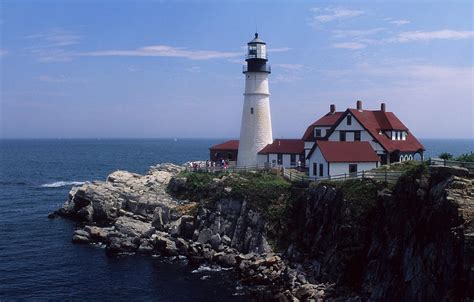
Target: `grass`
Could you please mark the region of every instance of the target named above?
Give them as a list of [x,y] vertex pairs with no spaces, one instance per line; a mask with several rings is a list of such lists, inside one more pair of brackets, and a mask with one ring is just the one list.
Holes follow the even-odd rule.
[[253,207],[266,211],[271,204],[281,198],[285,198],[289,196],[291,184],[278,174],[269,172],[262,171],[260,172],[234,173],[221,173],[217,174],[184,172],[180,173],[177,177],[186,177],[185,192],[180,192],[180,197],[199,202],[204,200],[210,202],[218,200],[222,198],[230,198],[246,200]]

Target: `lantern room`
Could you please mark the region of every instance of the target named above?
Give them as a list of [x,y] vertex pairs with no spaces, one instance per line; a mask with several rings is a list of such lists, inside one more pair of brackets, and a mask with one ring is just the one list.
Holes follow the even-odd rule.
[[255,33],[255,38],[248,43],[248,52],[246,56],[246,60],[247,64],[244,66],[243,73],[252,72],[260,72],[271,73],[271,67],[267,64],[266,43],[259,38],[258,33]]

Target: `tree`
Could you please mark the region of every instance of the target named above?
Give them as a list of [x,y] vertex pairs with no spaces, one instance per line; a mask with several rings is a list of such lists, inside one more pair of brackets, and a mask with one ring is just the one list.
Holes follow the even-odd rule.
[[453,155],[447,152],[444,152],[440,154],[439,157],[440,158],[446,160],[452,159],[453,157]]

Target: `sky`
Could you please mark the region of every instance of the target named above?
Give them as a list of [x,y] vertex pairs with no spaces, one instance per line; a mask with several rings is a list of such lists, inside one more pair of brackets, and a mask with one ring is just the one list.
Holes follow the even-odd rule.
[[246,43],[252,39],[256,30],[267,44],[269,61],[273,71],[270,76],[271,108],[274,138],[300,138],[307,126],[329,111],[329,104],[335,104],[338,110],[355,107],[356,100],[362,100],[364,109],[378,109],[383,101],[418,138],[474,138],[473,88],[474,84],[473,59],[474,48],[473,1],[148,1],[90,1],[42,1],[0,0],[0,138],[238,138],[243,104],[244,78],[242,71]]

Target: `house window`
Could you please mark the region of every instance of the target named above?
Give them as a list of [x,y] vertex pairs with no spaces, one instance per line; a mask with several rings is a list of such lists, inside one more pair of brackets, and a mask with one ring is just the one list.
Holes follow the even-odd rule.
[[321,162],[319,165],[319,176],[323,177],[321,176],[323,176],[323,172],[324,166]]
[[277,156],[278,164],[281,165],[282,165],[283,154],[282,156],[282,154],[278,154]]
[[357,164],[349,164],[349,172],[350,174],[355,173],[357,173]]
[[355,131],[354,134],[354,141],[360,141],[361,139],[361,132],[359,131]]
[[296,165],[296,154],[292,154],[291,153],[290,158],[291,165]]
[[233,160],[233,156],[231,152],[228,152],[227,154],[227,158],[230,162],[231,161]]
[[346,132],[344,131],[340,131],[339,134],[340,134],[339,137],[340,135],[339,140],[342,141],[346,141]]
[[321,129],[315,129],[315,137],[321,137]]
[[352,123],[352,116],[348,115],[347,118],[347,125],[351,125]]
[[254,114],[254,109],[252,106],[250,109],[250,113],[253,114]]
[[313,176],[316,176],[317,174],[317,163],[313,163]]

